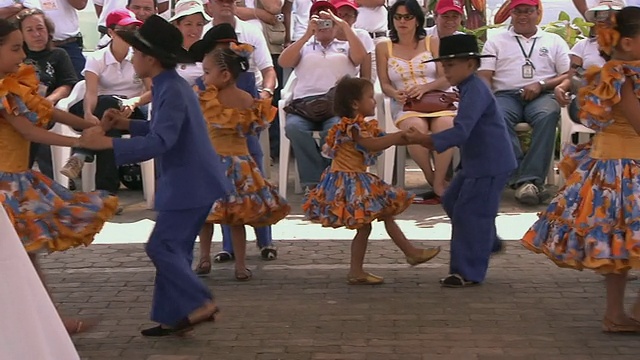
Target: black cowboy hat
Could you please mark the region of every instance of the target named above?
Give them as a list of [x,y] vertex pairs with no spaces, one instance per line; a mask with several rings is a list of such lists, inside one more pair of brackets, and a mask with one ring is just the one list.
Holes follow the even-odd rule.
[[492,55],[483,55],[479,52],[477,40],[474,35],[462,34],[457,34],[449,36],[440,39],[439,57],[424,62],[442,61],[443,60],[461,58],[479,58],[496,57]]
[[174,26],[158,15],[151,15],[138,30],[123,30],[117,31],[118,36],[134,48],[159,60],[181,63],[192,63],[194,62],[188,52],[182,47],[183,37],[180,31]]
[[238,42],[237,35],[233,26],[228,23],[222,23],[212,27],[203,37],[202,39],[195,42],[189,49],[189,53],[194,61],[201,62],[206,54],[212,51],[217,44],[222,43],[227,43]]

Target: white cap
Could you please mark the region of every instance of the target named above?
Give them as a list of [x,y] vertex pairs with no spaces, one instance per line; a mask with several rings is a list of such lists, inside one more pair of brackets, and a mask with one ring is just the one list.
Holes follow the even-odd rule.
[[595,22],[595,13],[601,11],[618,11],[627,6],[623,0],[599,0],[594,6],[589,8],[585,13],[585,17],[587,21],[591,22]]
[[175,21],[183,17],[195,14],[201,14],[206,22],[211,21],[211,17],[207,14],[204,8],[202,0],[179,0],[175,5],[175,14],[169,19],[169,23]]

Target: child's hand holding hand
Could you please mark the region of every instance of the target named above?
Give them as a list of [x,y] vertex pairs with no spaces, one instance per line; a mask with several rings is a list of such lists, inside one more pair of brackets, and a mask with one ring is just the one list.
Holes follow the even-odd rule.
[[416,144],[421,145],[430,149],[434,148],[433,147],[433,143],[430,135],[422,133],[414,127],[412,127],[402,133],[402,138],[406,140],[407,144]]

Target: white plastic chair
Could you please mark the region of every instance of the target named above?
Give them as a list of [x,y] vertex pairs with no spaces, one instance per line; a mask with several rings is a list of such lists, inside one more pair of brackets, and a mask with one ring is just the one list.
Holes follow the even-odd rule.
[[[389,134],[398,131],[393,122],[390,109],[390,101],[382,92],[379,80],[374,83],[375,98],[377,103],[376,110],[376,118],[385,132]],[[396,154],[396,147],[392,146],[385,150],[378,160],[378,176],[382,178],[386,183],[391,184],[393,181],[393,172]]]
[[[281,97],[278,103],[278,110],[280,134],[279,170],[279,193],[283,198],[287,198],[288,172],[289,168],[291,144],[285,133],[286,114],[284,110],[286,106],[293,98],[293,91],[296,81],[296,75],[294,70],[290,76],[281,92]],[[302,191],[297,174],[297,165],[295,165],[296,178],[295,191]]]
[[[578,134],[578,143],[585,143],[589,141],[591,135],[595,133],[595,131],[583,125],[579,124],[573,122],[569,116],[568,107],[563,107],[561,111],[561,147],[568,143],[572,142],[572,134]],[[560,187],[564,186],[564,178],[561,173],[556,184]]]
[[[148,207],[152,209],[154,204],[155,182],[154,160],[152,159],[141,163],[141,172],[143,183],[143,195]],[[68,178],[59,172],[71,155],[71,149],[67,147],[51,146],[52,156],[52,162],[55,181],[64,186],[68,186]],[[57,103],[56,107],[63,111],[68,111],[74,105],[83,99],[86,91],[86,85],[84,79],[76,84],[67,98],[62,99]],[[82,172],[82,191],[91,191],[95,190],[95,181],[96,167],[95,162],[85,163]],[[51,131],[66,136],[79,137],[79,133],[68,126],[60,123],[56,123]],[[151,106],[149,106],[149,120],[151,112]]]

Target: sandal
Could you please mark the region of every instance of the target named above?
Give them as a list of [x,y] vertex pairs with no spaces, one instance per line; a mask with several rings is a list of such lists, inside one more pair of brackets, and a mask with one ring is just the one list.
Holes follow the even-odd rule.
[[441,199],[439,196],[435,195],[433,196],[435,197],[427,199],[415,198],[414,199],[412,203],[414,204],[429,205],[437,205],[441,204]]
[[441,287],[458,288],[468,287],[480,285],[480,283],[478,282],[465,280],[463,277],[458,274],[451,274],[446,277],[440,280]]
[[200,260],[196,268],[195,269],[195,273],[198,275],[205,275],[210,273],[212,264],[210,259],[205,257]]
[[382,277],[374,275],[370,273],[366,273],[366,275],[361,277],[354,277],[348,276],[347,281],[348,285],[376,285],[381,284],[385,281]]
[[608,318],[604,317],[602,325],[602,331],[606,333],[632,334],[636,333],[640,333],[640,322],[632,318],[630,318],[633,322],[633,324],[617,324]]
[[408,256],[406,258],[407,263],[411,265],[411,266],[415,266],[426,262],[434,258],[440,253],[441,249],[440,247],[431,247],[433,248],[422,249],[420,255],[416,257],[412,257]]
[[244,282],[251,280],[252,276],[252,274],[251,270],[247,269],[245,269],[244,272],[240,272],[236,271],[235,274],[235,278],[237,281]]
[[206,322],[215,322],[217,314],[220,312],[220,309],[216,306],[210,315],[203,319],[192,323],[187,317],[180,321],[178,323],[175,327],[171,328],[162,327],[162,325],[160,325],[150,328],[142,330],[141,333],[143,336],[150,337],[161,337],[174,335],[175,336],[183,336],[188,333],[194,330],[195,326],[202,324]]
[[214,263],[223,263],[231,261],[234,259],[234,255],[230,253],[225,251],[221,251],[215,255],[213,259]]
[[75,323],[72,329],[67,329],[68,334],[71,335],[75,335],[86,332],[90,330],[96,326],[99,322],[99,319],[93,318],[94,319],[76,320],[75,319]]
[[278,253],[276,248],[272,246],[265,246],[260,249],[261,258],[266,261],[270,261],[278,259],[277,258]]

